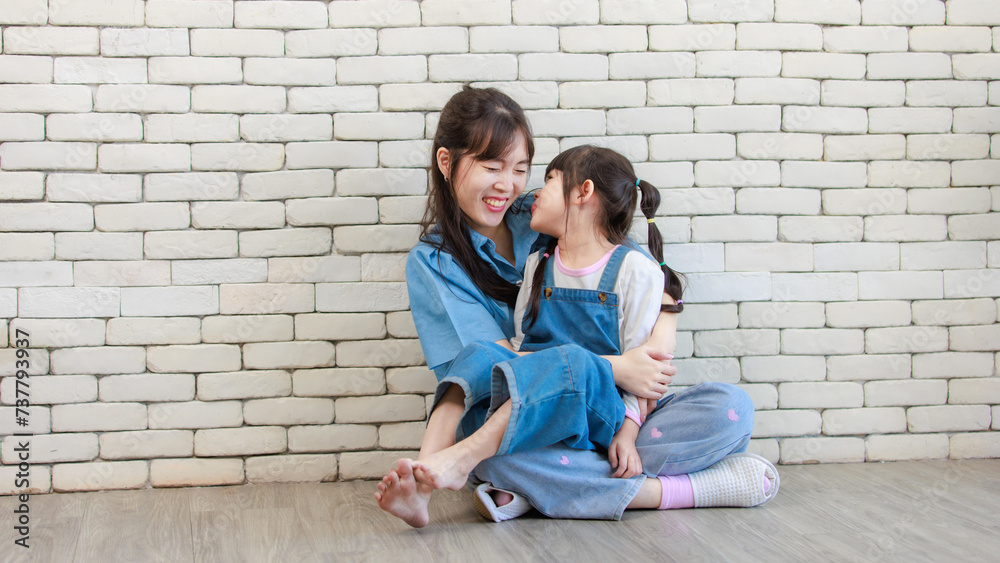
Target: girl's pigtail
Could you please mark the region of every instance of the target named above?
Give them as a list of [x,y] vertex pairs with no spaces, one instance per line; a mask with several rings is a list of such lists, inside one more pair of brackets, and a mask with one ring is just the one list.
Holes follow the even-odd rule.
[[529,297],[529,307],[526,316],[529,322],[528,327],[533,326],[538,316],[540,308],[541,291],[544,280],[544,273],[546,265],[546,261],[552,256],[556,248],[557,240],[553,237],[548,244],[546,250],[540,258],[537,266],[533,274],[531,291]]
[[680,275],[666,265],[663,255],[663,243],[661,234],[655,222],[654,217],[660,202],[660,195],[658,190],[651,184],[643,180],[637,180],[637,185],[641,195],[640,208],[648,223],[648,247],[651,254],[659,264],[664,274],[665,282],[664,291],[674,299],[677,304],[661,304],[661,312],[678,313],[683,311],[683,303],[682,299],[683,287]]

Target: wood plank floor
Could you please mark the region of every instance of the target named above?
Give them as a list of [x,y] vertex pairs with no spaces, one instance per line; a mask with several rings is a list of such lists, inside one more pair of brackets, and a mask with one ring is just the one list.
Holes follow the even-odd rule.
[[1000,460],[986,460],[795,466],[780,466],[781,488],[776,500],[755,509],[699,509],[664,512],[640,511],[627,513],[621,522],[552,520],[533,514],[500,525],[484,521],[473,511],[470,491],[445,491],[432,502],[432,525],[418,531],[382,513],[373,502],[373,482],[256,485],[181,489],[158,489],[39,495],[30,497],[30,549],[14,546],[16,498],[0,497],[0,561],[197,561],[201,562],[252,561],[623,561],[963,561],[1000,561]]

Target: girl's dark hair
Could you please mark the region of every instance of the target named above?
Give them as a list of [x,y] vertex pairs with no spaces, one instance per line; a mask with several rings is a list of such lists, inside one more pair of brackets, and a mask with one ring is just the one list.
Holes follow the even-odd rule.
[[[508,96],[493,88],[478,89],[465,85],[462,90],[454,95],[442,109],[432,147],[431,178],[427,208],[421,223],[422,231],[421,240],[453,256],[467,273],[475,285],[492,298],[502,301],[513,307],[519,288],[503,278],[487,263],[478,256],[472,244],[468,219],[460,207],[454,191],[460,160],[467,156],[479,161],[495,160],[504,157],[520,136],[524,136],[529,163],[534,156],[534,148],[530,127],[522,108]],[[445,178],[437,163],[437,151],[442,147],[448,149],[450,158],[449,177]]]
[[[653,219],[660,202],[660,193],[652,184],[638,179],[630,162],[622,155],[610,149],[588,145],[581,145],[560,153],[546,168],[545,177],[553,170],[561,171],[565,199],[568,203],[573,188],[581,185],[589,178],[594,184],[594,193],[599,198],[601,211],[598,228],[612,244],[622,244],[630,232],[637,202],[648,223],[648,245],[650,253],[660,265],[665,277],[665,290],[677,303],[661,305],[661,312],[679,313],[683,311],[682,295],[683,289],[681,276],[664,263],[662,236]],[[529,298],[530,307],[527,316],[533,325],[538,313],[546,259],[554,253],[556,242],[554,238],[549,244],[534,273],[531,294]],[[637,200],[641,190],[641,202]]]

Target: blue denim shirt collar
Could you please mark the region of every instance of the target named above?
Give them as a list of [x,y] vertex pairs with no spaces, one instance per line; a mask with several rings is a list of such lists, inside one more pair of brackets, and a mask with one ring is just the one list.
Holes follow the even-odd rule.
[[470,236],[472,244],[476,251],[483,260],[494,265],[495,269],[503,278],[512,283],[521,282],[527,258],[533,250],[539,235],[530,229],[530,222],[531,216],[528,210],[534,198],[534,194],[526,194],[517,200],[505,216],[505,221],[511,231],[514,249],[515,264],[511,263],[497,253],[494,241],[470,228]]

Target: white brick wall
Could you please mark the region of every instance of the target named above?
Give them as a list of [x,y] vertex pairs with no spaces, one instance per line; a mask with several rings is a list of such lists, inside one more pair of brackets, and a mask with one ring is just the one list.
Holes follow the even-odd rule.
[[198,398],[203,401],[208,401],[228,399],[285,396],[291,392],[291,378],[288,372],[277,370],[260,370],[248,372],[212,373],[198,375]]
[[[1000,104],[997,7],[988,1],[827,0],[820,2],[698,0],[321,1],[38,0],[6,3],[0,14],[0,275],[0,384],[8,408],[17,328],[31,334],[34,429],[48,451],[45,491],[345,479],[378,476],[387,461],[418,448],[434,376],[425,368],[405,288],[405,254],[417,239],[428,186],[429,149],[440,109],[464,82],[498,87],[526,107],[537,147],[531,186],[540,185],[540,168],[561,150],[588,141],[622,150],[661,192],[667,262],[689,276],[678,346],[679,382],[723,381],[745,385],[759,409],[754,446],[785,463],[996,457],[998,453],[1000,269]],[[10,464],[5,439],[0,468]],[[0,430],[12,432],[4,410]]]

